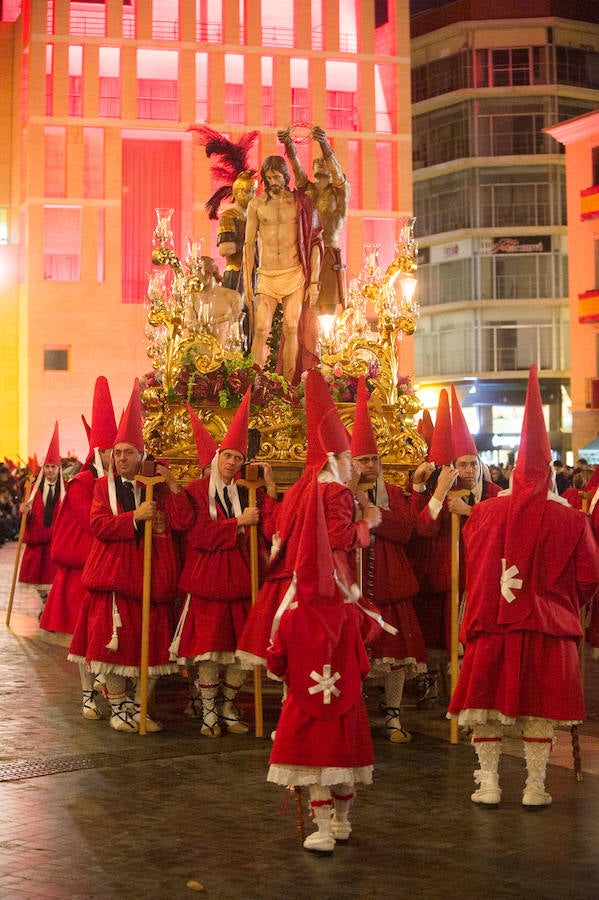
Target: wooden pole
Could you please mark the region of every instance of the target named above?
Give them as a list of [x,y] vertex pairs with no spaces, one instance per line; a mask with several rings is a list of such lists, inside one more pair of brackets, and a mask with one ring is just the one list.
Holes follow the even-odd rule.
[[[12,580],[7,610],[6,621],[6,626],[10,628],[10,621],[14,596],[19,568],[21,554],[26,523],[28,514],[24,513],[21,517]],[[24,499],[24,503],[28,502],[32,486],[32,481],[27,481],[25,485]]]
[[[452,696],[456,688],[459,671],[458,641],[459,621],[460,583],[460,515],[452,512],[451,517],[451,587],[450,610],[450,666],[451,670],[450,687],[450,693]],[[458,719],[453,717],[450,721],[450,741],[453,745],[458,743]],[[469,490],[458,490],[448,492],[448,497],[462,497],[469,494]]]
[[[250,525],[249,530],[251,589],[251,598],[252,606],[255,604],[259,590],[258,525]],[[253,670],[255,737],[263,737],[263,709],[262,686],[262,673],[260,665],[254,665]],[[236,482],[248,489],[248,506],[253,507],[257,506],[257,489],[266,483],[260,476],[259,465],[249,464],[245,466],[245,477]]]
[[[147,734],[147,703],[150,615],[151,589],[152,535],[153,523],[152,519],[147,519],[144,524],[143,586],[140,673],[140,711],[139,734],[143,735]],[[157,475],[143,475],[146,465],[154,471],[154,463],[142,463],[142,473],[138,474],[135,480],[143,484],[146,490],[145,501],[152,502],[154,485],[165,481],[164,477]]]

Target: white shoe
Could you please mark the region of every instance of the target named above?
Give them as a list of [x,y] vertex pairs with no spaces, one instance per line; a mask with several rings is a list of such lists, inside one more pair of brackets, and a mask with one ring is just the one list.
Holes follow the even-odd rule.
[[95,691],[83,691],[82,716],[88,720],[99,720],[103,718],[101,710],[97,706],[95,700]]
[[130,706],[123,706],[121,709],[115,712],[113,708],[110,720],[110,727],[119,732],[138,733],[138,724],[134,719],[133,713]]
[[242,720],[242,715],[241,711],[234,702],[230,700],[226,700],[222,706],[220,717],[227,731],[233,734],[248,734],[249,728]]
[[475,803],[491,807],[496,807],[499,805],[501,798],[501,788],[482,786],[472,794],[470,799]]
[[306,838],[303,843],[303,847],[307,850],[323,854],[330,854],[333,852],[335,845],[335,839],[332,834],[324,834],[320,831],[315,831]]
[[538,787],[526,787],[523,793],[522,802],[522,806],[533,808],[541,808],[550,805],[552,802],[552,796],[544,790]]

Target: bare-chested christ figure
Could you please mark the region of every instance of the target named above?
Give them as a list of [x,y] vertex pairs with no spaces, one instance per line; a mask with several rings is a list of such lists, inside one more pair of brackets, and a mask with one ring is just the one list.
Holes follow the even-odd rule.
[[[264,191],[248,204],[244,251],[244,282],[247,292],[252,282],[255,241],[258,237],[260,250],[257,276],[252,353],[257,363],[263,367],[267,357],[267,341],[277,303],[282,302],[282,373],[291,382],[297,382],[303,370],[318,362],[316,309],[319,287],[319,275],[322,252],[322,229],[315,205],[308,196],[289,190],[290,172],[282,156],[268,156],[262,163],[261,174]],[[252,299],[246,295],[248,307]]]

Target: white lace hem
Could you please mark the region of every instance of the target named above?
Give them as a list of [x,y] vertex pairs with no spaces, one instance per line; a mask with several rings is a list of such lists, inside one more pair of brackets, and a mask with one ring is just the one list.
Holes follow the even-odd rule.
[[243,670],[251,670],[256,666],[260,666],[264,667],[266,664],[266,659],[245,651],[239,650],[236,653],[236,657]]
[[[458,715],[447,713],[447,719],[458,719],[458,725],[464,727],[472,727],[486,724],[492,722],[497,722],[504,726],[523,725],[529,718],[539,718],[524,716],[518,718],[506,716],[497,710],[476,709],[470,709],[461,710]],[[577,724],[581,724],[582,720],[568,720],[542,719],[555,726],[571,726]]]
[[283,786],[308,786],[314,784],[330,787],[339,784],[372,784],[373,766],[350,768],[321,767],[285,766],[278,764],[271,764],[267,776],[267,781]]
[[427,667],[426,663],[418,663],[415,658],[411,657],[402,659],[398,659],[389,657],[375,659],[370,661],[371,667],[368,677],[376,677],[387,673],[400,666],[406,667],[406,679],[410,679],[427,672]]

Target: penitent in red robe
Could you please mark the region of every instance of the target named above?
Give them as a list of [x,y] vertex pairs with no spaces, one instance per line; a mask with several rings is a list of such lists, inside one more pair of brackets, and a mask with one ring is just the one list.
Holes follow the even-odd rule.
[[388,669],[391,664],[403,664],[417,671],[426,670],[426,649],[419,622],[414,609],[413,599],[418,592],[418,584],[404,547],[412,535],[413,521],[409,502],[405,497],[401,488],[385,483],[390,508],[381,508],[382,521],[372,533],[371,545],[363,554],[363,585],[365,595],[376,605],[385,621],[397,629],[396,636],[382,630],[380,636],[370,644],[369,653],[373,667],[377,671]]
[[[268,568],[256,603],[250,612],[238,643],[238,654],[243,666],[264,664],[274,617],[291,583],[295,566],[298,545],[303,525],[303,498],[311,477],[305,475],[298,484],[291,487],[282,502],[276,530],[283,538],[283,544],[278,554]],[[327,531],[337,573],[348,589],[356,579],[356,549],[368,546],[370,538],[368,526],[365,521],[354,521],[355,503],[353,496],[347,487],[334,482],[320,483]]]
[[91,546],[92,536],[90,524],[90,512],[96,479],[95,470],[85,469],[79,473],[68,483],[66,495],[61,504],[53,526],[50,553],[57,570],[40,622],[40,629],[73,635],[86,591],[81,582],[82,571]]
[[[19,581],[23,583],[38,585],[51,585],[56,574],[56,566],[50,555],[50,545],[52,534],[52,526],[48,527],[44,526],[43,479],[35,494],[31,510],[27,517],[23,540],[26,545],[20,568]],[[58,502],[54,508],[53,522],[55,522],[59,506]],[[59,481],[55,487],[59,490]]]
[[502,584],[502,560],[510,495],[503,495],[475,507],[463,530],[466,558],[466,606],[459,637],[466,649],[457,684],[448,711],[467,724],[471,710],[492,711],[507,721],[528,715],[569,724],[584,719],[584,710],[577,647],[581,639],[580,608],[593,597],[599,586],[599,555],[584,514],[554,499],[547,499],[543,509],[538,539],[533,549],[533,565],[527,584],[510,592]]
[[[216,503],[217,519],[211,519],[208,491],[211,477],[207,476],[192,483],[176,496],[176,509],[173,520],[176,527],[186,531],[185,561],[178,586],[182,595],[187,595],[178,628],[179,640],[176,655],[180,665],[200,659],[210,659],[227,664],[233,661],[238,642],[251,605],[251,587],[249,537],[249,529],[238,530],[236,519],[227,517],[220,505]],[[260,490],[257,500],[261,513],[261,524],[266,534],[270,532],[270,524],[278,503]],[[240,499],[243,508],[243,489],[239,487]]]
[[[82,573],[82,582],[88,593],[88,602],[85,606],[86,615],[80,615],[70,647],[69,659],[76,662],[86,660],[92,671],[134,676],[139,674],[141,651],[141,621],[142,617],[144,534],[143,525],[137,533],[133,521],[133,511],[123,511],[119,504],[117,515],[113,514],[109,501],[108,480],[105,476],[96,481],[90,516],[90,525],[93,535],[91,548]],[[149,675],[168,674],[179,670],[170,660],[168,651],[174,627],[174,607],[178,570],[177,560],[169,522],[169,515],[173,494],[165,487],[159,484],[154,493],[157,509],[152,532],[152,566],[150,620]],[[108,648],[116,626],[117,649]],[[118,619],[114,615],[113,599],[116,604]]]

